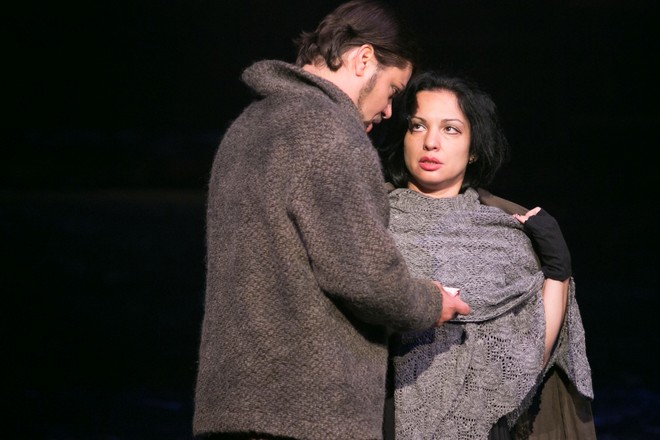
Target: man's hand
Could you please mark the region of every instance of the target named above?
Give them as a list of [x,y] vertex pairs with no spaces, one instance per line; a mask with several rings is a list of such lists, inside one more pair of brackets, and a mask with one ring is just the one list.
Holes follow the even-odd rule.
[[442,295],[442,308],[441,313],[434,326],[440,326],[450,320],[455,318],[458,314],[465,315],[470,314],[470,309],[469,305],[460,299],[458,293],[454,294],[449,292],[444,289],[440,282],[434,281]]

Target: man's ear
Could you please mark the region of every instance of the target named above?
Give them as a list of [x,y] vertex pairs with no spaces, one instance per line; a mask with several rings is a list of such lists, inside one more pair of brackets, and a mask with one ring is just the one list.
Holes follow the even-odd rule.
[[364,44],[358,48],[355,54],[355,71],[357,76],[364,76],[369,69],[370,64],[377,64],[374,48],[371,44]]

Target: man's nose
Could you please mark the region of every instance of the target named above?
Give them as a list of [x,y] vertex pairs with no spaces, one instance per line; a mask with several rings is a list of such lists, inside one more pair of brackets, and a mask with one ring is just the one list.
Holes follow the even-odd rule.
[[382,118],[385,119],[389,119],[392,115],[392,104],[390,101],[387,106],[383,111],[382,114]]

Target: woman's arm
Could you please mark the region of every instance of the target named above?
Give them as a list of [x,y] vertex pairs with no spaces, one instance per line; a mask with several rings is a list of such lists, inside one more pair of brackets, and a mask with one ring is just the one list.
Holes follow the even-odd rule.
[[569,278],[571,274],[570,253],[555,219],[537,207],[529,211],[525,215],[514,214],[515,218],[523,224],[525,231],[529,234],[533,241],[542,266],[541,269],[546,277],[542,293],[546,323],[545,340],[545,346],[543,364],[545,366],[551,354],[563,323],[566,310],[569,285]]
[[569,280],[559,281],[548,278],[545,280],[542,293],[545,315],[546,326],[545,337],[545,347],[543,361],[543,367],[547,364],[557,339],[564,320],[566,310],[569,284]]
[[561,281],[568,279],[571,275],[571,259],[569,250],[559,226],[556,220],[544,210],[539,207],[535,207],[524,215],[513,214],[514,218],[523,223],[525,232],[529,235],[532,240],[535,250],[541,262],[541,268],[546,278]]

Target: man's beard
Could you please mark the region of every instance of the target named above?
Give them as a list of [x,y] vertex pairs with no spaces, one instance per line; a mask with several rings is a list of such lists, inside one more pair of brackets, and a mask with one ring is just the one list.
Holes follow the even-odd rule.
[[373,119],[367,120],[362,110],[362,106],[363,102],[374,89],[381,71],[380,65],[376,71],[362,88],[359,93],[357,104],[358,109],[360,116],[363,121],[365,128],[372,124],[376,124],[381,122],[381,114],[376,115]]

